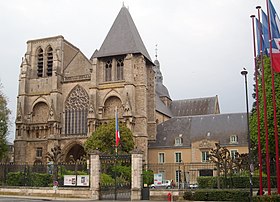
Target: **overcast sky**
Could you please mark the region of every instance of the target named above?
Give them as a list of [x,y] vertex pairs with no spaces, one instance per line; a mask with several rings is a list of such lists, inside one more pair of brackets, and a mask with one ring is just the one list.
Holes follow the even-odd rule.
[[[174,0],[170,1],[164,0],[23,0],[10,0],[8,1],[0,1],[0,23],[1,27],[0,36],[0,66],[1,70],[0,79],[3,85],[3,90],[9,101],[9,108],[13,111],[11,120],[14,127],[19,73],[21,60],[26,51],[26,44],[28,40],[60,35],[64,35],[65,39],[77,47],[89,58],[95,49],[99,49],[108,32],[123,4],[128,7],[144,43],[152,59],[155,60],[155,47],[158,43],[158,59],[160,63],[165,85],[168,89],[173,100],[205,97],[218,95],[221,113],[227,113],[246,112],[244,79],[239,72],[244,66],[248,69],[250,109],[252,101],[253,69],[252,31],[250,14],[256,14],[255,6],[260,5],[265,9],[265,0]],[[280,1],[273,0],[273,3],[279,14]],[[14,130],[12,126],[9,138],[11,142],[14,138]]]

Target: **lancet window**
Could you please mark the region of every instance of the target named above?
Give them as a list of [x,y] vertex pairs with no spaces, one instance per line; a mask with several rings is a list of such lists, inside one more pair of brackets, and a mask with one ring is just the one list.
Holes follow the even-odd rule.
[[43,58],[43,50],[40,48],[39,47],[37,54],[37,76],[39,77],[43,77],[43,69],[44,65]]
[[117,59],[116,64],[117,62],[117,80],[123,80],[123,72],[124,64],[123,59]]
[[112,79],[112,60],[107,60],[105,66],[105,81],[111,81]]
[[53,50],[50,46],[47,50],[47,72],[46,70],[47,76],[52,76],[53,62]]

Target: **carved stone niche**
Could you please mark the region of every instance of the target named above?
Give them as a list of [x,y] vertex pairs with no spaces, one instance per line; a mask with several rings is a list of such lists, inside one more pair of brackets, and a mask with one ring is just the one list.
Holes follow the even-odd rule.
[[210,149],[214,147],[210,141],[205,139],[204,140],[203,139],[199,145],[199,149]]

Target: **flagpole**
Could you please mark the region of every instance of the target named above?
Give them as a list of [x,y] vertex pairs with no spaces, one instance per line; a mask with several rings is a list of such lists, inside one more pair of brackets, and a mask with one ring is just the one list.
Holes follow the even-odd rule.
[[[258,137],[258,151],[259,169],[259,190],[263,190],[262,177],[262,161],[261,146],[261,142],[260,135],[261,137],[260,128],[260,117],[259,102],[259,98],[258,79],[258,70],[256,54],[256,50],[255,35],[255,27],[254,25],[255,15],[251,15],[252,22],[253,38],[253,43],[254,59],[255,71],[254,73],[255,77],[256,95],[256,103],[257,119]],[[262,195],[262,191],[260,191],[260,195]]]
[[119,142],[118,138],[118,134],[119,132],[118,129],[119,131],[118,124],[118,109],[116,105],[115,110],[115,154],[117,157],[118,153],[118,140]]
[[[263,41],[262,38],[262,34],[260,31],[260,52],[261,60],[262,78],[262,88],[263,94],[264,112],[264,117],[265,135],[265,140],[266,156],[266,161],[267,177],[267,181],[268,195],[271,195],[271,182],[270,169],[270,165],[269,146],[268,144],[269,140],[268,133],[267,114],[267,104],[266,95],[265,80],[263,55],[262,46]],[[259,26],[260,28],[260,7],[258,6],[257,8],[258,12]],[[260,191],[262,191],[261,189]]]
[[268,21],[269,42],[270,48],[270,58],[271,74],[272,92],[273,114],[274,112],[274,133],[275,141],[276,163],[277,181],[277,193],[280,194],[280,174],[279,161],[279,157],[278,132],[278,126],[276,111],[276,102],[275,91],[274,72],[272,64],[273,64],[272,49],[272,37],[271,32],[270,15],[270,11],[269,4],[268,0],[266,0],[267,11]]
[[114,196],[116,201],[117,199],[117,181],[116,166],[118,152],[117,137],[118,127],[117,129],[118,125],[118,121],[117,106],[115,108],[115,154],[114,169],[115,183]]

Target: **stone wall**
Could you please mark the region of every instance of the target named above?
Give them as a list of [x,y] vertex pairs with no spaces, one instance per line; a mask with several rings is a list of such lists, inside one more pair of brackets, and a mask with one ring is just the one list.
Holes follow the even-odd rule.
[[46,197],[50,197],[75,198],[90,198],[91,196],[91,192],[89,188],[74,188],[76,189],[70,188],[59,188],[55,190],[51,187],[46,188],[42,187],[38,188],[27,188],[23,187],[13,188],[1,188],[0,186],[0,195],[4,195],[23,196],[31,196]]

